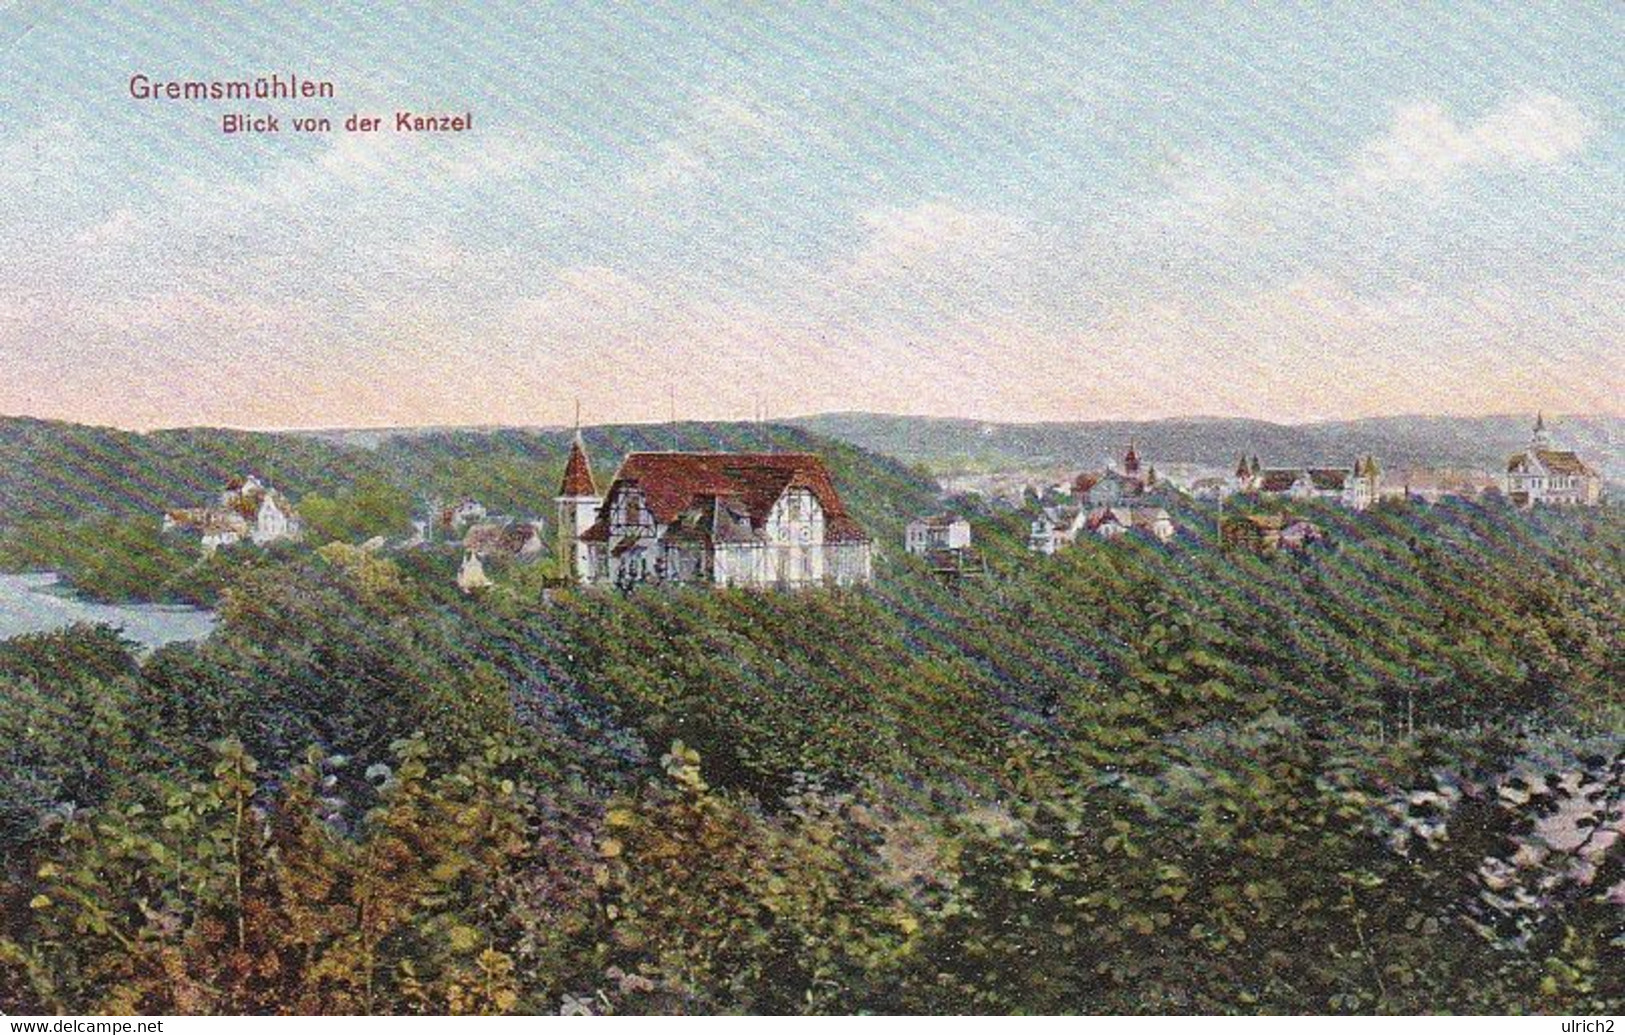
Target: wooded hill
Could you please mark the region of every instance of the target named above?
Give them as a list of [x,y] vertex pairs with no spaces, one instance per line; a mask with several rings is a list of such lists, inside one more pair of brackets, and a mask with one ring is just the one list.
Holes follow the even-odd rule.
[[[1121,456],[1126,442],[1137,442],[1141,455],[1158,464],[1193,464],[1229,470],[1240,455],[1259,455],[1267,465],[1350,464],[1356,456],[1374,455],[1389,469],[1402,466],[1453,467],[1501,471],[1507,456],[1527,445],[1533,415],[1470,417],[1389,417],[1292,425],[1232,418],[1185,418],[1143,421],[1013,423],[861,413],[835,413],[792,419],[788,423],[943,473],[1050,467],[1095,467]],[[1613,480],[1625,479],[1625,457],[1619,452],[1625,425],[1618,417],[1569,416],[1555,422],[1554,431],[1564,448],[1576,449]]]
[[1458,502],[1385,504],[1363,514],[1307,507],[1331,539],[1304,552],[1259,557],[1221,552],[1203,521],[1173,543],[1087,540],[1051,558],[1026,554],[1022,513],[977,516],[993,576],[947,587],[906,559],[870,590],[795,594],[665,588],[543,596],[520,579],[465,599],[423,551],[385,558],[346,548],[271,556],[224,587],[220,631],[202,644],[166,646],[141,665],[105,631],[80,630],[0,644],[0,1009],[12,1012],[1304,1012],[1607,1013],[1625,998],[1618,952],[1625,813],[1624,526],[1616,510],[1536,514]]
[[[366,436],[355,445],[340,436],[195,428],[144,433],[21,418],[0,418],[0,529],[37,520],[72,521],[95,516],[159,516],[167,509],[211,502],[229,478],[253,472],[295,501],[315,492],[330,497],[369,477],[393,485],[413,498],[473,496],[494,513],[551,517],[571,433],[558,430],[427,431]],[[906,516],[930,507],[935,485],[900,463],[795,427],[733,423],[683,423],[675,425],[616,425],[584,429],[598,478],[605,484],[622,457],[631,450],[809,451],[824,455],[848,506],[879,535],[897,539]]]

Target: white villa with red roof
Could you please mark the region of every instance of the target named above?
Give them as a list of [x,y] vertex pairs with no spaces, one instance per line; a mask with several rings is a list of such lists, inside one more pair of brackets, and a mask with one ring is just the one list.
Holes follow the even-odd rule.
[[1518,507],[1530,507],[1538,504],[1561,506],[1595,506],[1601,502],[1601,476],[1573,452],[1554,449],[1542,415],[1538,414],[1528,448],[1508,458],[1505,478],[1505,494]]
[[811,454],[639,452],[627,455],[600,502],[579,437],[573,446],[559,498],[560,552],[570,576],[578,581],[627,587],[646,582],[700,582],[740,586],[786,587],[860,584],[872,580],[872,542],[845,510],[822,458]]

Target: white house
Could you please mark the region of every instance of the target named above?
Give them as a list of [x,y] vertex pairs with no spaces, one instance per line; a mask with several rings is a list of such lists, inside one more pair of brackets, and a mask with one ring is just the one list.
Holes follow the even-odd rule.
[[1075,542],[1078,534],[1085,526],[1087,512],[1080,506],[1063,505],[1044,507],[1039,516],[1031,522],[1028,546],[1030,551],[1045,554],[1054,554],[1062,548]]
[[459,588],[464,594],[471,594],[477,591],[490,588],[493,584],[486,574],[478,553],[471,550],[466,552],[456,580]]
[[943,513],[917,519],[908,523],[905,529],[905,548],[909,554],[922,555],[940,551],[961,551],[971,547],[972,534],[969,522],[961,516],[949,513]]
[[251,497],[245,497],[245,505],[254,507],[254,516],[249,534],[253,542],[260,545],[277,540],[298,538],[302,533],[302,525],[297,514],[287,500],[278,492],[268,489],[258,494],[257,502]]
[[1542,415],[1538,415],[1528,447],[1508,459],[1505,477],[1505,494],[1516,506],[1527,508],[1538,504],[1554,506],[1597,506],[1601,500],[1602,488],[1600,475],[1573,452],[1554,449]]
[[577,429],[567,461],[559,493],[555,498],[558,548],[557,562],[559,575],[574,582],[590,582],[593,578],[591,547],[581,536],[594,525],[603,500],[599,495],[581,434]]
[[169,510],[163,518],[163,531],[198,532],[203,550],[207,553],[246,539],[258,545],[285,539],[298,539],[303,535],[302,523],[291,503],[278,491],[251,475],[230,481],[220,496],[218,506]]
[[561,493],[560,552],[573,557],[577,542],[586,545],[585,565],[575,570],[588,581],[625,587],[647,582],[706,582],[725,585],[792,587],[868,583],[872,578],[871,540],[845,510],[821,457],[809,454],[765,454],[642,452],[628,455],[617,472],[591,525],[572,541],[566,538],[571,524],[561,511],[586,500],[587,481],[568,473]]

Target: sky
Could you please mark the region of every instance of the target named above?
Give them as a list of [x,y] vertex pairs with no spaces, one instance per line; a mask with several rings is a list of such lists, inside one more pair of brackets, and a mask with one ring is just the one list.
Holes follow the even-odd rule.
[[[201,424],[258,427],[569,423],[578,399],[584,422],[730,419],[860,410],[1013,420],[1141,419],[1214,414],[1294,422],[1406,413],[1625,413],[1625,135],[1625,6],[1615,2],[1469,4],[755,5],[275,5],[67,5],[0,1],[0,412],[137,428]],[[241,80],[274,73],[332,81],[334,99],[255,102],[134,100],[128,80]],[[294,133],[292,116],[392,115],[399,110],[474,114],[466,134]],[[280,134],[225,135],[219,120],[226,111],[278,115]]]

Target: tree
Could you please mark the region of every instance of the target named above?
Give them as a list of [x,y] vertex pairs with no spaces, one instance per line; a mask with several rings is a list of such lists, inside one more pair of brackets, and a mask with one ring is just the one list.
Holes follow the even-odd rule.
[[376,475],[362,475],[347,489],[332,497],[311,494],[301,499],[298,510],[305,526],[307,540],[320,545],[332,542],[357,543],[376,536],[404,535],[411,531],[412,500],[406,491]]

